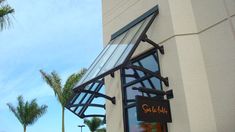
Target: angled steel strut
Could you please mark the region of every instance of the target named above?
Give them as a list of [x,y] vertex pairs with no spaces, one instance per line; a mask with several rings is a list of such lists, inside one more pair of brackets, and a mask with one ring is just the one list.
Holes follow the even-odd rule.
[[129,70],[129,68],[139,70],[151,75],[156,77],[162,81],[163,81],[166,86],[170,86],[169,85],[168,77],[165,77],[165,78],[161,76],[159,72],[153,72],[145,68],[138,66],[130,64],[131,65],[129,65],[124,68],[128,68]]
[[141,87],[136,88],[138,87],[134,87],[131,89],[136,90],[137,90],[144,93],[155,94],[159,96],[163,96],[166,95],[167,99],[170,99],[174,97],[173,94],[173,90],[169,90],[165,92],[166,91],[154,89],[147,88]]
[[90,94],[94,94],[96,98],[98,97],[102,97],[109,100],[114,104],[116,104],[116,100],[115,97],[110,97],[104,94],[93,91],[87,90],[81,90],[81,92],[90,93]]
[[149,37],[145,34],[142,39],[143,42],[146,42],[150,44],[159,50],[161,54],[164,54],[164,47],[162,46],[160,46],[148,38]]

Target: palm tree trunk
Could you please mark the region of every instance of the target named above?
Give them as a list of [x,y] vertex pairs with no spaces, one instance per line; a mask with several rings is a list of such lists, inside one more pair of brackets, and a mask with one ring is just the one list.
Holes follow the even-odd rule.
[[64,121],[64,110],[65,110],[63,106],[62,107],[62,132],[65,132]]
[[24,126],[24,132],[26,132],[26,126],[24,124],[23,128]]

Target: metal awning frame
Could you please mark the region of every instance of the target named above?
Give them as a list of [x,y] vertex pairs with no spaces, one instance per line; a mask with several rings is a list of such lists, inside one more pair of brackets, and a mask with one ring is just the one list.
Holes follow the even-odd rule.
[[155,48],[159,49],[161,53],[165,53],[164,52],[163,46],[157,46],[159,45],[155,43],[149,39],[148,39],[146,34],[151,25],[156,17],[159,13],[158,6],[155,6],[147,12],[142,15],[126,26],[115,33],[111,36],[111,41],[120,35],[134,26],[140,22],[144,19],[153,14],[152,18],[151,19],[148,23],[138,39],[137,40],[132,49],[122,64],[106,72],[101,74],[90,80],[80,85],[73,89],[75,93],[81,89],[85,88],[88,85],[102,78],[103,78],[108,75],[111,75],[116,71],[122,68],[128,64],[131,58],[131,57],[136,49],[139,45],[141,41],[145,42],[145,41],[149,44],[153,45]]
[[[105,103],[104,105],[98,104],[92,104],[93,99],[98,97],[102,97],[109,100],[114,104],[116,103],[115,98],[116,97],[110,97],[104,94],[98,92],[103,87],[104,83],[104,79],[107,75],[111,75],[111,77],[114,77],[114,72],[123,68],[130,69],[138,70],[147,73],[146,76],[153,76],[157,78],[163,82],[166,86],[169,86],[168,78],[167,77],[165,78],[161,76],[159,72],[153,72],[149,70],[142,67],[136,66],[131,64],[130,62],[133,54],[141,42],[146,42],[151,45],[162,54],[164,54],[164,47],[157,44],[148,38],[146,34],[151,25],[158,14],[159,13],[158,6],[155,6],[155,7],[151,9],[147,12],[126,26],[115,33],[111,36],[111,41],[134,26],[140,22],[144,19],[151,15],[153,15],[152,17],[144,29],[131,50],[125,59],[123,63],[116,67],[100,75],[99,75],[92,79],[80,85],[73,89],[74,93],[73,97],[70,99],[66,106],[70,111],[77,115],[81,118],[90,117],[95,117],[93,116],[100,117],[105,117],[105,115],[96,114],[86,115],[84,113],[89,106],[94,107],[98,107],[106,109],[105,108]],[[85,102],[87,103],[82,103],[85,97],[84,97],[80,100],[78,104],[74,104],[77,98],[78,98],[81,93],[91,94],[90,98]],[[87,91],[87,89],[84,89],[88,86],[92,87],[96,82],[99,85],[95,88],[92,92],[90,87]],[[81,110],[77,113],[76,112],[79,106],[82,106]],[[75,107],[75,109],[70,109],[71,107]]]

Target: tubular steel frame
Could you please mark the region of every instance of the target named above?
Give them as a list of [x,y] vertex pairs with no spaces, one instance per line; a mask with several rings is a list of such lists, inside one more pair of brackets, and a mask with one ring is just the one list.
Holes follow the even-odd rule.
[[[160,68],[159,61],[156,48],[153,48],[142,54],[132,59],[127,67],[123,67],[120,71],[121,71],[121,81],[123,105],[123,114],[124,130],[125,132],[129,132],[128,112],[128,109],[136,106],[135,99],[127,99],[127,88],[131,88],[129,87],[131,86],[138,83],[143,87],[147,88],[146,87],[143,83],[140,83],[146,81],[144,80],[150,81],[149,83],[152,87],[150,77],[151,78],[154,77],[159,79],[160,81],[160,90],[155,89],[153,86],[151,90],[155,92],[158,91],[159,94],[163,94],[166,95],[167,93],[163,91],[162,90],[162,82],[167,86],[169,85],[168,80],[168,78],[163,78],[160,73]],[[159,68],[157,72],[154,72],[147,69],[142,66],[138,66],[138,70],[136,67],[130,67],[130,65],[132,65],[135,63],[137,63],[142,59],[153,54],[154,58],[154,59],[157,63],[158,67]],[[145,75],[142,77],[134,76],[127,73],[124,71],[129,69],[142,71]],[[129,82],[126,82],[126,77],[135,77],[136,79]],[[143,94],[144,93],[149,97],[151,97],[150,94],[154,94],[156,95],[156,93],[147,92],[143,92],[142,91],[142,96]],[[167,129],[167,125],[165,124],[161,124],[166,130],[166,132],[168,131]],[[163,98],[163,96],[155,96],[154,98]]]
[[151,25],[158,14],[159,13],[158,6],[159,5],[157,5],[133,21],[129,24],[118,31],[112,35],[111,40],[109,41],[111,41],[115,38],[120,35],[124,32],[128,30],[146,18],[151,15],[153,15],[152,17],[140,35],[140,36],[135,43],[133,47],[127,56],[123,63],[118,66],[111,69],[104,73],[103,73],[88,81],[87,81],[80,85],[75,88],[74,87],[74,91],[79,90],[77,89],[83,88],[97,80],[98,80],[105,77],[106,76],[111,74],[120,69],[127,64],[128,64],[131,57],[136,49],[140,43],[142,41],[143,41],[146,36],[146,33]]
[[[140,22],[144,20],[151,15],[153,15],[142,32],[131,50],[125,59],[123,63],[116,67],[106,72],[101,74],[90,80],[80,85],[73,89],[74,90],[74,94],[67,104],[66,108],[81,118],[90,117],[104,117],[105,121],[105,115],[96,114],[92,114],[86,115],[84,114],[89,106],[94,107],[99,107],[105,109],[105,105],[97,104],[92,104],[93,99],[98,97],[102,97],[109,100],[114,104],[116,104],[115,97],[110,97],[106,95],[98,92],[103,87],[104,83],[104,77],[110,74],[113,79],[114,77],[114,72],[120,69],[121,73],[121,80],[123,107],[123,116],[125,132],[128,132],[127,109],[135,106],[135,100],[127,100],[126,92],[125,91],[127,87],[132,85],[136,83],[140,83],[144,87],[146,87],[142,81],[147,80],[153,89],[155,84],[150,80],[153,76],[160,80],[160,86],[162,90],[162,82],[167,86],[169,86],[168,77],[162,77],[160,73],[160,68],[158,60],[157,50],[159,50],[161,54],[164,54],[164,50],[163,46],[160,46],[148,38],[146,34],[151,25],[158,14],[159,13],[158,6],[155,6],[147,12],[142,15],[112,35],[110,41],[114,40],[115,38],[127,31]],[[154,58],[157,62],[159,70],[158,69],[157,73],[143,67],[138,61],[138,60],[154,53]],[[143,54],[139,56],[132,59],[131,58],[136,49],[139,45],[141,41],[152,45],[154,48],[149,50]],[[133,77],[138,79],[128,83],[125,82],[125,77]],[[129,74],[125,74],[125,69],[131,69],[134,71],[134,75]],[[78,98],[82,93],[86,93],[77,104],[74,104]],[[144,77],[140,77],[136,71],[142,71],[145,75]],[[84,99],[89,95],[90,93],[90,98],[83,103]],[[76,114],[77,107],[82,107],[80,111]],[[140,66],[133,65],[133,62],[138,62]],[[94,91],[92,89],[96,83],[98,83]],[[144,93],[150,97],[150,93]],[[132,105],[127,103],[132,102]],[[85,88],[89,86],[86,90]],[[70,108],[74,108],[73,110]]]
[[[102,94],[103,93],[99,93],[99,90],[103,87],[104,83],[104,79],[97,81],[91,84],[88,90],[82,89],[77,90],[77,93],[74,93],[74,95],[70,102],[67,103],[66,108],[76,115],[80,117],[81,118],[90,117],[93,115],[93,116],[100,117],[105,117],[105,115],[97,115],[99,114],[86,115],[84,114],[86,110],[89,106],[93,107],[97,107],[105,109],[105,103],[104,105],[98,104],[92,104],[93,99],[99,97],[103,97],[107,99],[111,99],[112,102],[115,102],[115,98],[112,98]],[[79,102],[80,103],[74,104],[78,97],[81,96],[82,93],[85,93]],[[95,91],[91,91],[92,89],[95,85],[95,83],[98,83],[94,90]],[[78,113],[76,113],[76,110],[80,107],[81,107],[81,111],[80,109]],[[86,97],[90,97],[86,100],[85,99]],[[72,110],[71,108],[75,108],[74,107],[76,108]],[[89,93],[90,95],[90,96],[88,95]],[[82,102],[85,101],[84,103]]]

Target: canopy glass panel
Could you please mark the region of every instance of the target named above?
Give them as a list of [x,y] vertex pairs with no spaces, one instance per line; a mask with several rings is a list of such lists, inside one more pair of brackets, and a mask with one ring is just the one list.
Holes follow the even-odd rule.
[[[66,108],[81,118],[90,117],[92,116],[105,117],[105,114],[102,114],[105,109],[105,101],[100,99],[100,97],[110,100],[115,105],[115,97],[110,97],[104,94],[104,76],[111,74],[117,70],[121,69],[123,67],[129,62],[130,62],[131,56],[134,52],[138,45],[141,41],[158,13],[158,7],[156,6],[151,9],[121,29],[116,32],[117,33],[112,34],[111,39],[105,48],[101,52],[88,69],[84,76],[81,79],[77,85],[73,89],[74,93],[70,100],[67,103]],[[102,109],[95,112],[92,110],[94,107]],[[153,67],[145,65],[150,69]],[[149,58],[150,60],[154,58]]]
[[109,44],[105,47],[92,64],[89,68],[85,75],[84,75],[76,86],[75,88],[76,88],[87,82],[96,78],[99,79],[99,77],[108,72],[118,67],[123,64],[123,63],[134,48],[137,41],[150,21],[154,14],[151,14],[128,30],[124,32],[118,36],[110,40]]

